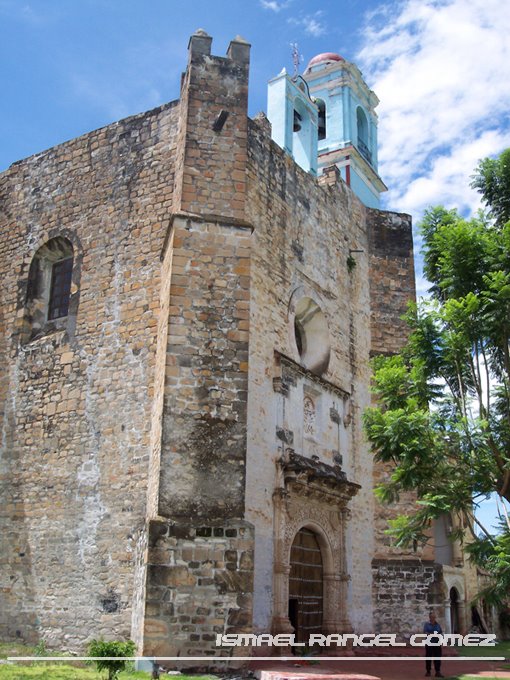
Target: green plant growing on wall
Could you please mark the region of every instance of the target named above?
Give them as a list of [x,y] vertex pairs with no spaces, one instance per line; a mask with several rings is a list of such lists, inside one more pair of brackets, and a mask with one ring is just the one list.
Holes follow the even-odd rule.
[[125,642],[121,641],[107,641],[101,640],[93,640],[89,643],[88,650],[89,657],[126,657],[125,661],[123,658],[111,659],[99,658],[94,661],[99,672],[108,671],[108,680],[116,680],[119,673],[127,668],[130,662],[128,658],[133,656],[136,648],[134,642],[130,640]]
[[352,254],[349,254],[347,258],[347,268],[349,273],[352,273],[356,266],[356,261]]

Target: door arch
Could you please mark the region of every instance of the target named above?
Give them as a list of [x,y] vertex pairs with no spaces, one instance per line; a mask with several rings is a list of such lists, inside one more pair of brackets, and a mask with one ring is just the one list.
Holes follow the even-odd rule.
[[291,547],[290,558],[289,589],[289,620],[294,629],[297,642],[308,642],[309,636],[314,633],[321,633],[323,625],[324,561],[317,534],[309,528],[303,527],[296,533]]
[[450,600],[451,633],[459,633],[459,623],[460,619],[459,612],[459,594],[456,588],[452,587],[449,594]]

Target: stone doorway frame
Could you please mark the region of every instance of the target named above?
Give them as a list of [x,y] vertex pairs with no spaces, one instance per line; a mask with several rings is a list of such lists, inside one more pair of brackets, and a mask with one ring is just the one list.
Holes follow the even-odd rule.
[[280,461],[281,485],[273,492],[275,552],[273,578],[273,613],[271,630],[273,634],[294,632],[288,616],[290,561],[291,548],[296,535],[301,528],[307,528],[315,533],[320,548],[323,561],[323,634],[343,633],[352,632],[347,607],[347,590],[350,577],[347,572],[345,541],[348,520],[350,516],[347,504],[351,497],[356,494],[360,487],[347,481],[344,475],[328,465],[314,463],[293,453]]

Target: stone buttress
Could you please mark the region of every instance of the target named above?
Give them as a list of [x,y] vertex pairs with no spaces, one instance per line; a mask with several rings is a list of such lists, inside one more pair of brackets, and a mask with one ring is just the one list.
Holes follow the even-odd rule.
[[143,653],[160,655],[214,653],[216,633],[245,631],[251,620],[253,538],[251,526],[244,521],[250,270],[250,242],[252,230],[245,217],[248,71],[250,46],[240,38],[231,42],[226,58],[211,56],[211,38],[200,30],[190,38],[188,68],[182,80],[174,202],[163,252],[162,315],[157,363],[162,373],[157,378],[160,394],[153,424],[153,455],[149,484],[149,508],[145,615],[138,618],[137,639],[143,639]]

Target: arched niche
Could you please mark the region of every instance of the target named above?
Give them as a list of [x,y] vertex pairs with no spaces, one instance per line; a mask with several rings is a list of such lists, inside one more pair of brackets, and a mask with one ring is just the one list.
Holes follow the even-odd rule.
[[37,249],[30,262],[24,306],[23,325],[21,336],[22,342],[27,342],[57,330],[68,330],[74,325],[77,309],[78,273],[76,248],[68,237],[60,235],[49,239]]

